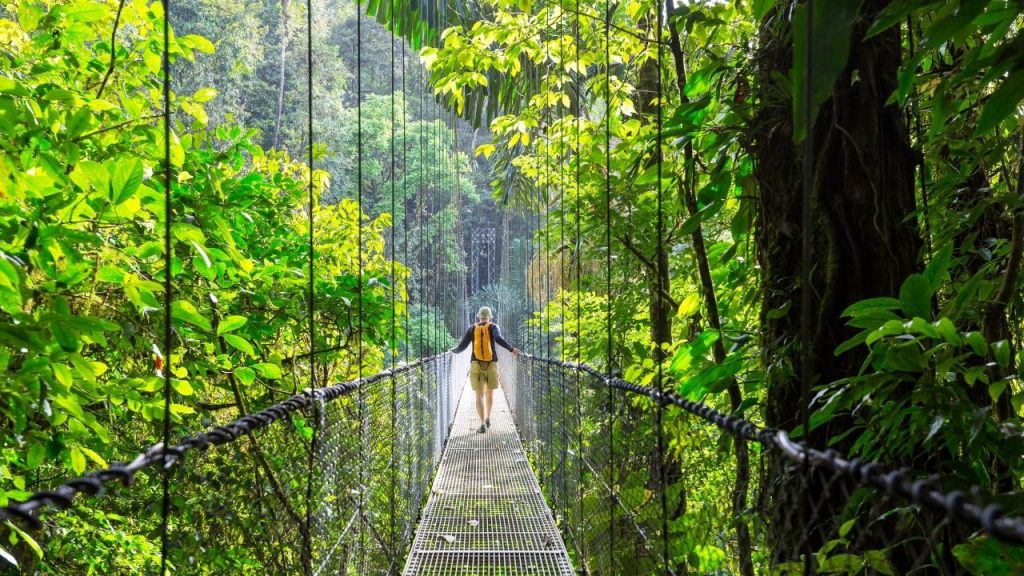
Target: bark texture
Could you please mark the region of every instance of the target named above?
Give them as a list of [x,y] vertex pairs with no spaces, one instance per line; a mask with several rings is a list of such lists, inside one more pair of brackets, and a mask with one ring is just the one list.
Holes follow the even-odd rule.
[[[792,66],[792,26],[785,6],[774,8],[761,23],[757,61],[757,87],[760,102],[753,137],[760,202],[757,230],[758,255],[763,274],[762,345],[768,390],[766,417],[768,426],[791,430],[800,424],[803,388],[857,374],[864,357],[855,351],[836,358],[833,350],[854,333],[840,316],[848,305],[866,298],[898,295],[900,285],[916,268],[921,239],[913,219],[908,217],[915,209],[914,162],[904,118],[897,107],[884,104],[896,86],[901,57],[900,32],[897,27],[866,41],[863,34],[890,0],[866,0],[852,36],[849,60],[834,88],[832,98],[824,103],[810,136],[815,158],[813,167],[802,167],[800,150],[793,144],[792,104],[788,88],[779,82]],[[819,549],[843,505],[845,489],[821,478],[794,473],[777,460],[769,460],[768,492],[773,495],[769,511],[774,561],[788,561]],[[813,234],[810,325],[809,342],[801,342],[801,242],[803,233]],[[801,218],[803,168],[813,170],[811,230],[804,231]],[[805,438],[811,445],[825,449],[827,439],[840,434],[847,424],[840,419],[819,428]],[[800,379],[800,344],[810,345],[813,382],[803,383]],[[788,306],[788,312],[777,319],[768,317],[768,312]]]

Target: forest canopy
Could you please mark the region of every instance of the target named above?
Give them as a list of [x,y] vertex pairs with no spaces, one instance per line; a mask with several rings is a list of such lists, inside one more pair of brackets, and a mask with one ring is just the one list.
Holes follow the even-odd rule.
[[[1024,230],[1024,4],[1021,0],[809,0],[781,0],[580,2],[576,0],[383,3],[195,0],[170,2],[169,110],[164,100],[164,4],[145,0],[13,0],[0,11],[0,506],[88,470],[128,459],[161,435],[165,367],[170,366],[174,435],[207,428],[272,404],[308,386],[328,385],[448,349],[476,306],[494,306],[507,336],[535,355],[581,362],[790,434],[807,445],[908,470],[1018,514],[1024,509],[1024,302],[1021,278]],[[912,554],[932,554],[968,573],[995,574],[1021,559],[1020,552],[958,526],[940,526],[954,547],[930,550],[914,511],[894,504],[883,514],[887,541],[864,546],[826,538],[824,524],[849,528],[863,511],[818,485],[819,508],[808,510],[791,469],[741,438],[680,419],[666,421],[668,456],[639,455],[616,490],[643,495],[655,485],[654,464],[669,470],[671,561],[680,574],[792,574],[808,552],[771,533],[783,514],[816,517],[807,542],[822,573],[904,574]],[[79,502],[32,534],[9,520],[0,525],[0,561],[37,574],[152,574],[160,565],[158,482],[149,477],[130,498]],[[222,545],[171,562],[204,573],[264,573],[272,563],[251,547]],[[652,441],[651,402],[626,406],[631,421],[585,423],[638,446]],[[183,525],[201,526],[216,494],[187,491],[172,503]],[[492,234],[486,263],[471,247],[481,229]],[[239,540],[258,520],[242,516],[223,541]],[[175,340],[169,358],[163,348],[167,301]],[[310,423],[296,418],[287,434],[312,438]],[[255,441],[241,449],[254,459],[266,458]],[[263,464],[251,488],[263,490]]]

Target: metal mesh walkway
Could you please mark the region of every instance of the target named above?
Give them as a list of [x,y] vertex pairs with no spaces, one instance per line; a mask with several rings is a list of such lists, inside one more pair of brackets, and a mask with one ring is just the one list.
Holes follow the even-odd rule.
[[483,435],[476,432],[479,422],[476,415],[474,394],[467,384],[462,394],[448,441],[404,571],[404,576],[518,576],[569,575],[575,574],[551,512],[543,498],[536,478],[528,463],[502,390],[495,391],[490,430]]

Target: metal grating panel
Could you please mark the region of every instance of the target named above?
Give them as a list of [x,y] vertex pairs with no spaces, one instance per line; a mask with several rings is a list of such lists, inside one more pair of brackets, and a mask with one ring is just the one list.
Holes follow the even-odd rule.
[[479,576],[552,575],[567,576],[575,574],[560,534],[524,453],[503,393],[495,391],[490,430],[482,435],[475,431],[480,425],[475,412],[475,395],[467,386],[462,395],[448,441],[403,574],[407,576]]
[[570,575],[574,573],[565,551],[561,550],[548,553],[530,552],[485,552],[473,553],[457,552],[429,553],[414,551],[405,574],[415,574],[419,576],[527,576]]

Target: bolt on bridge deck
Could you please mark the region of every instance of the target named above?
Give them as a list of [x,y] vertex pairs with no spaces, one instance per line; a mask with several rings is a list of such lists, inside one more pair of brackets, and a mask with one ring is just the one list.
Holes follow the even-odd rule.
[[404,570],[404,576],[537,576],[575,574],[560,534],[524,452],[503,392],[495,391],[490,430],[483,434],[475,432],[480,424],[476,415],[474,394],[468,385],[464,388],[446,446]]

